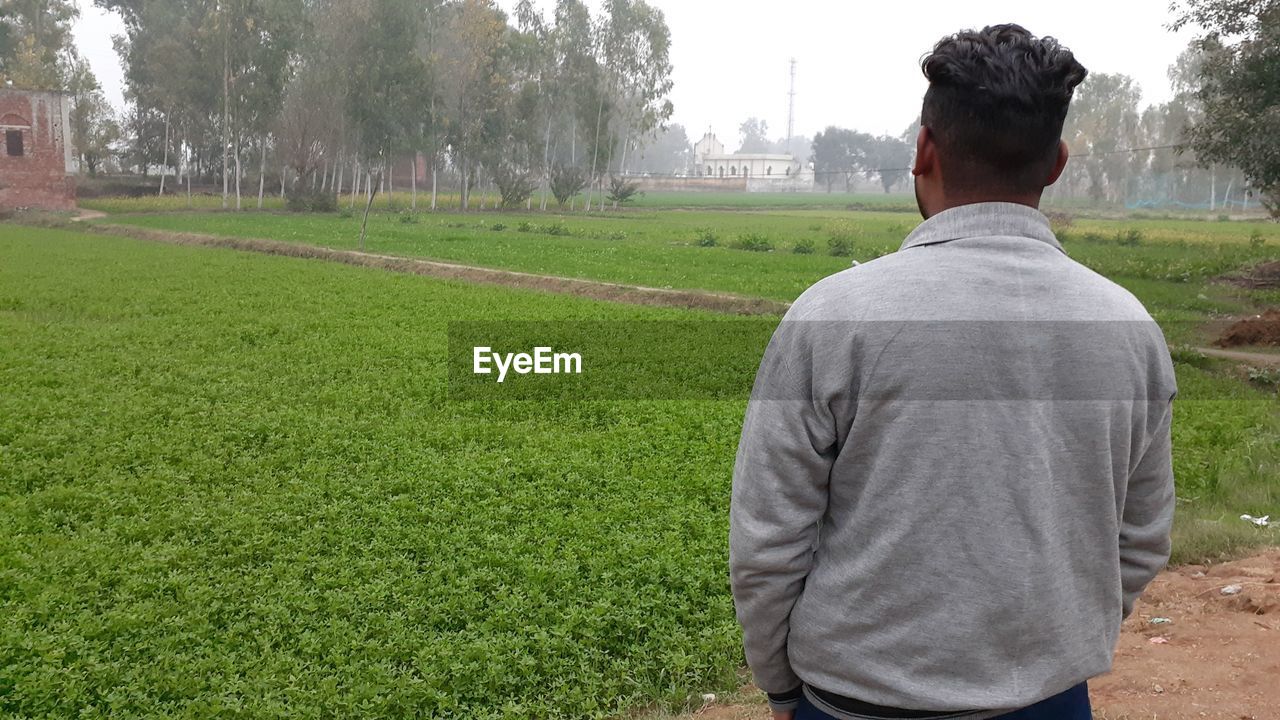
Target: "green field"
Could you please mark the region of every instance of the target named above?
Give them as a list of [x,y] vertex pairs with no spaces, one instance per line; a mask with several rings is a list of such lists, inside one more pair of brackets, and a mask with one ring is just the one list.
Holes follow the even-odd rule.
[[[633,211],[590,216],[529,214],[418,214],[377,213],[370,217],[367,251],[436,259],[481,266],[647,286],[707,290],[790,301],[816,280],[847,267],[852,260],[865,261],[896,250],[919,218],[900,213],[830,210],[767,211]],[[1194,342],[1193,323],[1214,314],[1244,313],[1252,303],[1210,279],[1263,260],[1280,258],[1280,225],[1272,223],[1080,219],[1061,232],[1065,248],[1076,259],[1129,288],[1150,307],[1175,342]],[[348,249],[356,248],[360,217],[266,213],[114,215],[109,222],[161,229],[280,240]],[[748,240],[762,241],[773,249],[766,253],[735,248]],[[814,252],[800,255],[794,250],[807,244]],[[848,255],[832,256],[833,244]]]
[[[731,466],[745,401],[458,402],[445,396],[445,329],[449,320],[685,320],[710,316],[437,281],[309,260],[160,244],[68,231],[0,225],[0,537],[0,715],[22,717],[608,717],[736,688],[742,657],[727,584],[727,517]],[[805,286],[851,261],[826,254],[831,237],[848,238],[856,259],[894,250],[915,220],[901,213],[637,211],[598,217],[487,214],[372,218],[369,249],[554,274],[792,299]],[[1235,552],[1276,538],[1237,519],[1240,513],[1280,515],[1280,424],[1274,384],[1250,383],[1230,367],[1178,351],[1179,398],[1174,433],[1179,502],[1174,557],[1184,562]],[[1194,339],[1198,321],[1276,299],[1207,282],[1213,275],[1280,254],[1280,233],[1270,224],[1079,220],[1067,231],[1070,252],[1129,286],[1151,305],[1171,335]],[[117,217],[115,223],[353,247],[356,217],[215,213]],[[774,252],[736,250],[729,246],[749,234],[769,239]],[[818,250],[809,256],[789,251],[808,237]],[[697,245],[704,229],[716,235],[716,247]]]

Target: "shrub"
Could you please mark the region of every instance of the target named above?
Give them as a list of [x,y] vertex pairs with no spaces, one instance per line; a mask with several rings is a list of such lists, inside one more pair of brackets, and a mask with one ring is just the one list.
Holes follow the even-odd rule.
[[507,226],[505,224],[498,222],[500,223],[495,223],[489,228],[493,231],[498,232],[505,230]]
[[1050,211],[1045,214],[1049,220],[1052,230],[1056,236],[1072,226],[1074,219],[1069,213],[1061,211]]
[[853,244],[851,239],[840,237],[831,237],[828,241],[828,253],[833,256],[847,257],[853,255]]
[[1255,228],[1250,235],[1249,242],[1250,248],[1263,248],[1266,244],[1266,240],[1261,231]]
[[336,194],[328,191],[312,190],[308,188],[295,188],[286,195],[286,209],[293,212],[335,212],[339,209]]
[[526,171],[517,169],[513,166],[504,163],[498,166],[493,175],[501,197],[501,207],[506,208],[518,207],[528,201],[536,188],[537,184],[532,175]]
[[417,215],[413,213],[404,213],[399,215],[399,223],[408,225],[417,224],[419,221]]
[[550,189],[560,208],[564,208],[571,198],[581,192],[587,183],[587,175],[581,168],[558,165],[552,169],[550,180]]
[[1227,222],[1230,220],[1230,216],[1227,214],[1220,214],[1216,217],[1218,222]]
[[340,218],[347,219],[354,217],[351,208],[345,208],[340,209],[338,214]]
[[1174,363],[1186,365],[1202,369],[1206,369],[1212,366],[1215,361],[1194,348],[1189,346],[1179,346],[1172,349],[1170,353],[1172,359]]
[[625,178],[615,176],[610,178],[610,187],[607,198],[616,205],[624,204],[640,193],[638,184],[634,182],[629,182]]
[[697,245],[701,247],[715,247],[718,243],[718,238],[715,232],[709,228],[700,228],[695,231]]
[[738,239],[731,245],[735,249],[756,252],[769,252],[773,250],[773,244],[768,238],[760,234],[754,233],[748,233],[739,236]]
[[523,221],[517,224],[516,229],[518,232],[522,232],[542,234],[557,236],[570,236],[572,233],[563,223],[559,222],[548,224],[547,225]]
[[815,242],[811,239],[807,239],[796,242],[792,249],[792,253],[806,255],[815,253]]
[[830,254],[834,256],[852,256],[854,244],[859,234],[859,228],[851,223],[843,220],[836,223],[828,228],[828,249]]
[[1280,370],[1273,368],[1265,368],[1251,367],[1248,371],[1248,376],[1250,381],[1255,384],[1267,388],[1280,388]]
[[1135,229],[1128,229],[1130,230],[1116,233],[1116,243],[1122,246],[1133,247],[1141,245],[1143,240],[1143,234],[1141,230]]

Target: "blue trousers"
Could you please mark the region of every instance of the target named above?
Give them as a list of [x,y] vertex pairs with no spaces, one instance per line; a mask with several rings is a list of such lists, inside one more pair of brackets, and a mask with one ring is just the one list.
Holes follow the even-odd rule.
[[[1093,720],[1086,682],[1073,688],[1028,707],[999,716],[992,720]],[[802,696],[795,715],[795,720],[836,720],[832,716],[814,706],[806,696]]]

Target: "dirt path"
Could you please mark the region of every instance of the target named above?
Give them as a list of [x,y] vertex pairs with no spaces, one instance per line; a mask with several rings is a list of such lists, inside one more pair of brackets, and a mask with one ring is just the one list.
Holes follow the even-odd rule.
[[494,269],[442,262],[254,238],[242,238],[155,230],[128,225],[86,225],[84,229],[91,232],[173,244],[225,248],[283,256],[316,259],[436,278],[541,291],[630,304],[695,309],[742,315],[782,314],[789,304],[766,299],[708,292],[646,287]]
[[[1098,720],[1272,720],[1280,717],[1280,548],[1250,558],[1211,566],[1184,566],[1166,571],[1156,579],[1123,627],[1112,672],[1089,683]],[[760,720],[770,717],[766,707],[757,701],[739,704],[711,705],[684,717],[705,720]],[[1241,587],[1239,594],[1223,595],[1222,589],[1235,585]],[[1154,618],[1168,619],[1168,623],[1151,624]]]
[[95,220],[107,217],[106,213],[100,211],[82,208],[77,208],[77,214],[71,219],[76,222],[82,222],[91,220]]
[[1227,350],[1215,348],[1195,348],[1197,352],[1209,357],[1241,362],[1253,365],[1280,366],[1280,354]]

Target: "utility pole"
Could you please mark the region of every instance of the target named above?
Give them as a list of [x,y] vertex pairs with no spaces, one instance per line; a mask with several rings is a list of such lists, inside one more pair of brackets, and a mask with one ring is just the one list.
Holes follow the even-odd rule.
[[788,112],[787,135],[786,139],[787,145],[787,152],[794,157],[792,145],[792,138],[794,134],[795,89],[796,69],[797,62],[794,57],[790,59],[790,87],[788,95],[789,107]]

